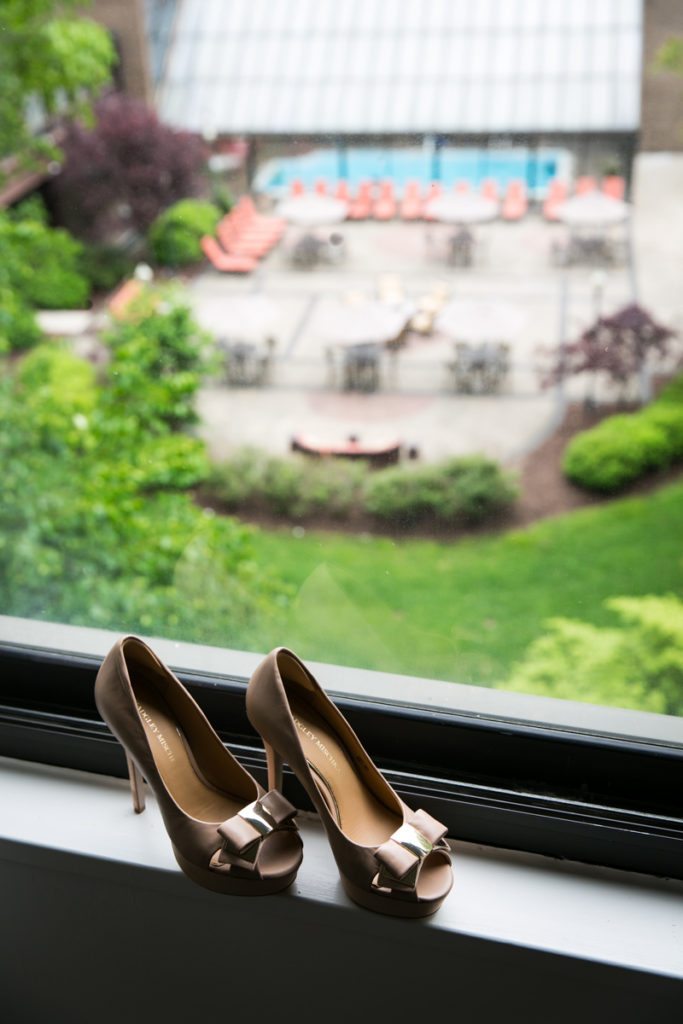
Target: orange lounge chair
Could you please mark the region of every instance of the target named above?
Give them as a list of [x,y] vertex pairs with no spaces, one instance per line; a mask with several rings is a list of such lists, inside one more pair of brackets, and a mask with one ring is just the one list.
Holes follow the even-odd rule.
[[595,178],[591,176],[580,176],[576,182],[575,192],[578,196],[586,193],[597,190],[597,183]]
[[201,247],[207,258],[214,268],[222,272],[235,273],[249,273],[257,267],[257,261],[246,256],[231,254],[226,253],[211,236],[205,235],[201,240]]
[[375,219],[384,221],[392,219],[396,216],[397,206],[394,190],[394,186],[392,181],[384,181],[381,185],[378,199],[375,202],[373,209],[373,215]]
[[612,198],[623,200],[625,193],[625,182],[623,177],[616,175],[610,175],[603,178],[602,183],[602,192]]
[[251,235],[247,232],[241,231],[235,223],[228,218],[223,218],[217,226],[216,232],[219,241],[224,250],[229,254],[257,259],[261,258],[267,254],[273,246],[274,242],[269,239]]
[[528,209],[528,202],[526,186],[523,181],[517,179],[509,182],[506,192],[502,207],[501,214],[504,220],[509,221],[518,221],[525,215]]
[[319,179],[315,183],[314,190],[317,195],[323,196],[327,196],[327,184],[325,180]]
[[555,222],[558,218],[557,213],[558,207],[567,199],[567,186],[565,182],[559,179],[553,179],[549,184],[548,191],[543,204],[543,215],[546,220]]
[[433,200],[440,197],[443,193],[443,185],[439,182],[431,182],[428,188],[423,209],[423,215],[426,220],[432,220],[435,219],[426,212],[427,205]]
[[369,218],[372,212],[372,183],[368,181],[360,183],[356,197],[350,204],[348,214],[348,219],[353,220],[363,220]]
[[469,192],[470,186],[469,182],[465,180],[458,180],[455,185],[455,192],[458,194],[464,194]]
[[481,193],[482,197],[497,202],[499,197],[499,192],[497,183],[494,179],[488,178],[483,181],[481,188]]
[[305,192],[305,188],[303,183],[300,179],[296,179],[291,182],[290,189],[290,196],[295,197],[303,195]]
[[240,199],[231,213],[235,218],[242,218],[249,223],[250,227],[256,229],[282,233],[286,227],[285,219],[260,213],[257,209],[252,197],[248,195],[244,195]]
[[110,314],[117,319],[123,318],[131,305],[142,294],[143,286],[141,282],[135,278],[131,278],[122,283],[116,290],[110,300],[107,307]]
[[348,183],[346,180],[340,180],[337,184],[334,193],[334,198],[335,198],[348,203],[350,202],[350,193]]
[[423,213],[423,204],[420,193],[420,185],[418,181],[413,180],[406,183],[403,194],[400,210],[400,215],[402,219],[408,221],[420,219]]

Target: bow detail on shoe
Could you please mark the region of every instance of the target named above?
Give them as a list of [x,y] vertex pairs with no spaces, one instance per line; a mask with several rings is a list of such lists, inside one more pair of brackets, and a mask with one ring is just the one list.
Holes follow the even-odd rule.
[[422,810],[418,810],[375,851],[375,857],[379,865],[379,871],[373,880],[373,887],[406,890],[415,890],[420,870],[425,859],[434,850],[449,851],[445,839],[447,828]]
[[226,872],[234,865],[254,870],[262,841],[273,832],[282,828],[293,828],[293,819],[297,811],[279,791],[271,790],[262,797],[242,808],[239,812],[219,826],[217,831],[224,843],[214,854],[210,863],[211,869]]

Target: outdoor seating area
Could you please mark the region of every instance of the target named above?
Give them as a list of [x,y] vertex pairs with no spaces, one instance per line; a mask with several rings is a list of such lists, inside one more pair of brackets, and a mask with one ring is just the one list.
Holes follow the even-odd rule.
[[[313,196],[344,203],[346,208],[343,219],[389,221],[397,218],[406,221],[441,219],[433,204],[438,200],[454,196],[480,198],[496,207],[489,215],[510,222],[518,222],[538,205],[526,182],[521,179],[514,179],[502,185],[494,177],[488,177],[477,187],[463,179],[447,183],[436,180],[426,185],[413,178],[400,187],[390,177],[379,181],[362,180],[354,190],[344,178],[337,181],[317,180],[312,190],[306,188],[301,180],[296,179],[291,183],[289,198],[301,200]],[[625,195],[625,180],[622,176],[610,174],[600,180],[592,176],[580,175],[572,186],[570,179],[557,177],[550,180],[542,195],[540,206],[545,219],[551,221],[558,220],[558,207],[569,198],[597,191],[612,199],[623,200]],[[464,200],[463,209],[467,210],[469,203]]]

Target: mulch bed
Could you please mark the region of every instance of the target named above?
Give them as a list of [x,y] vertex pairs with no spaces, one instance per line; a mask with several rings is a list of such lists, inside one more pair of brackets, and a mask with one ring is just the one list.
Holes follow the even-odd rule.
[[[257,508],[245,509],[232,513],[201,492],[197,495],[198,502],[265,528],[277,529],[303,527],[308,531],[326,530],[353,534],[364,533],[398,539],[408,537],[447,540],[468,535],[488,535],[528,525],[538,520],[563,514],[582,507],[601,504],[615,499],[590,494],[570,483],[562,473],[562,459],[565,448],[574,435],[593,426],[608,416],[621,412],[633,411],[633,406],[601,406],[599,410],[585,407],[581,402],[569,406],[560,425],[541,445],[510,467],[518,474],[520,493],[513,509],[481,526],[469,527],[453,527],[436,523],[413,526],[383,525],[360,511],[353,512],[347,519],[341,520],[328,516],[313,516],[297,522],[288,521]],[[650,475],[616,497],[648,493],[683,476],[683,467],[679,466]]]

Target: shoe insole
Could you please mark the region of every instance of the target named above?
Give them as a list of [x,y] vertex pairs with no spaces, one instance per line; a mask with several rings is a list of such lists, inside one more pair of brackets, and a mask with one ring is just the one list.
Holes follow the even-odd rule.
[[194,761],[190,756],[185,738],[172,711],[153,685],[136,679],[134,690],[142,723],[147,732],[152,752],[157,768],[167,790],[185,813],[201,821],[221,823],[236,814],[245,802],[215,789],[198,774]]
[[292,711],[304,752],[321,794],[331,814],[340,828],[349,839],[363,846],[376,846],[387,840],[402,823],[402,818],[391,811],[375,797],[360,775],[349,753],[323,717],[317,713],[305,702],[293,699],[291,705]]

